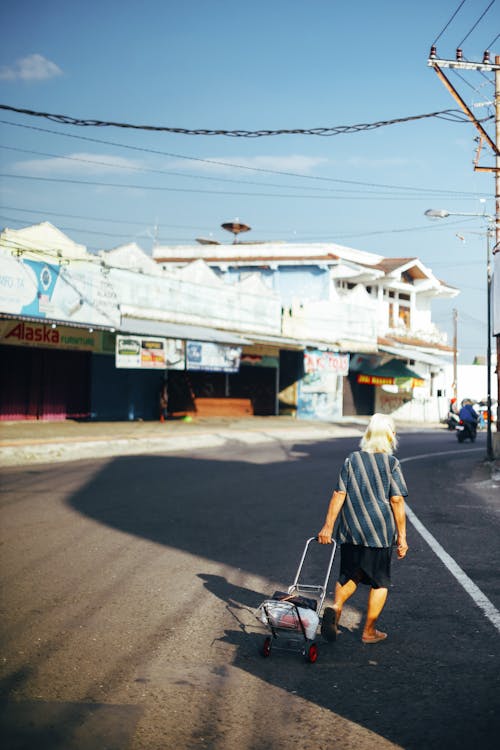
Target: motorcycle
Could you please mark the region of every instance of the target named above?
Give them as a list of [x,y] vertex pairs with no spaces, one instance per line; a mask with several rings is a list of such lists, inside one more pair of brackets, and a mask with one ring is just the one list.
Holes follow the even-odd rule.
[[446,425],[447,423],[448,430],[452,431],[455,430],[459,422],[459,418],[458,415],[454,412],[450,411],[445,421]]
[[476,424],[469,422],[464,422],[463,420],[459,420],[458,424],[457,424],[455,429],[457,434],[457,439],[459,443],[463,443],[466,439],[470,439],[472,443],[476,440],[477,426]]

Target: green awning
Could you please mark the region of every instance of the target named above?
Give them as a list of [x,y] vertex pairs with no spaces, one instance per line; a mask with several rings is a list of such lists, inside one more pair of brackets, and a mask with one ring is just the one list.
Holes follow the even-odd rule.
[[396,384],[396,385],[409,380],[418,381],[421,385],[425,381],[421,376],[406,366],[402,360],[394,359],[378,367],[373,367],[367,366],[363,367],[357,378],[358,383],[375,385]]

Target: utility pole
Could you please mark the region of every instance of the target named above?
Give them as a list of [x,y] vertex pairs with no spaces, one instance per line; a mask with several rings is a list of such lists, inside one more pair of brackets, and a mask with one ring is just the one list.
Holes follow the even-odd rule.
[[[495,179],[495,244],[493,248],[493,255],[500,253],[500,56],[496,55],[494,63],[490,62],[490,52],[485,50],[482,62],[477,62],[464,60],[462,50],[458,47],[455,60],[438,59],[436,46],[432,46],[427,64],[432,67],[442,82],[469,118],[480,134],[477,154],[474,166],[474,171],[490,172],[494,173]],[[443,72],[442,68],[448,68],[466,70],[474,70],[484,72],[494,72],[495,84],[494,106],[495,110],[495,141],[491,138]],[[479,166],[478,163],[483,141],[489,145],[495,156],[495,166]],[[500,395],[500,335],[496,334],[497,368],[497,391]],[[497,433],[500,433],[500,412],[497,403]],[[491,341],[488,339],[488,346],[489,358],[488,367],[491,367]],[[488,295],[491,295],[491,285],[488,283]],[[491,300],[488,300],[488,314],[490,314],[490,306]]]
[[452,386],[453,396],[455,400],[455,404],[458,406],[457,402],[458,382],[458,378],[457,374],[458,370],[457,364],[458,352],[458,344],[457,340],[458,336],[457,332],[458,326],[458,313],[456,309],[453,309],[453,382]]
[[[495,175],[495,242],[493,250],[494,255],[500,252],[500,154],[497,147],[495,163],[496,170]],[[495,75],[495,121],[496,143],[500,147],[500,56],[495,56],[495,62],[496,66]],[[500,410],[498,402],[500,398],[500,335],[496,335],[496,350],[497,360],[496,364],[497,382],[497,419],[496,426],[498,435],[500,432]],[[496,278],[495,285],[498,290],[499,280]],[[497,328],[500,322],[496,320]],[[497,263],[497,271],[500,265]]]

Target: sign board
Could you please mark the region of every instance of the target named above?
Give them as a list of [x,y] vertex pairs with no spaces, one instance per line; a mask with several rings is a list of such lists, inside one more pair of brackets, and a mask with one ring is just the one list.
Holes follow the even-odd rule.
[[368,374],[358,374],[357,379],[358,384],[379,386],[390,385],[394,385],[403,388],[415,388],[424,386],[426,382],[422,379],[407,377],[402,377],[380,376]]
[[112,353],[114,349],[114,334],[106,331],[94,331],[82,328],[44,323],[43,321],[30,321],[12,319],[0,321],[0,344],[70,350],[91,351],[97,353]]
[[184,340],[178,339],[165,339],[166,347],[166,365],[169,370],[184,370],[185,368],[186,349]]
[[349,354],[345,353],[339,353],[327,351],[313,350],[309,350],[304,353],[304,369],[306,373],[323,372],[327,372],[338,375],[347,376],[349,372]]
[[234,373],[239,371],[242,347],[226,346],[210,342],[188,341],[186,345],[186,370],[216,371]]
[[166,348],[166,340],[162,338],[157,338],[137,336],[116,336],[116,356],[115,363],[117,368],[136,369],[167,369]]
[[299,383],[297,410],[298,419],[309,419],[334,420],[341,416],[343,384],[342,377],[349,373],[349,355],[345,354],[318,350],[304,351],[304,366],[305,374]]

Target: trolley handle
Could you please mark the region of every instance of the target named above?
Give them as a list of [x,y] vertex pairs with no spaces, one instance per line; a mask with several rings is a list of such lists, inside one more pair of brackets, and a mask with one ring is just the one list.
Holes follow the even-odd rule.
[[[293,584],[290,588],[297,586],[308,549],[311,542],[318,541],[318,536],[314,536],[307,539]],[[337,545],[335,539],[332,539],[332,551],[330,556],[324,581],[322,588],[323,590],[323,600],[328,585],[328,581],[330,576],[336,551]]]

